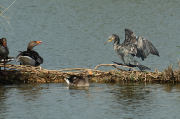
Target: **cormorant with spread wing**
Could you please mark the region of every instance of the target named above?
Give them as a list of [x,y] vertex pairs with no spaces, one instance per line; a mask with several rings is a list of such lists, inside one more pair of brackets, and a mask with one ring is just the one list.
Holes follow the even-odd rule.
[[143,61],[151,52],[151,54],[159,56],[159,52],[158,51],[153,44],[144,38],[140,36],[136,37],[136,36],[131,30],[127,29],[125,29],[125,40],[121,45],[120,43],[120,39],[117,34],[112,34],[108,39],[108,40],[104,45],[109,42],[114,41],[114,42],[113,46],[115,51],[123,62],[125,64],[114,62],[115,63],[121,65],[123,65],[133,67],[137,67],[142,71],[147,69],[149,70],[151,69],[147,67],[140,64],[139,62],[135,60],[134,56],[141,58]]

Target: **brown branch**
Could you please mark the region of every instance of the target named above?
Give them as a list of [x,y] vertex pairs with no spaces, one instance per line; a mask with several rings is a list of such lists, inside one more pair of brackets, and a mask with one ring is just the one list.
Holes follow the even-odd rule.
[[133,67],[123,66],[124,65],[111,64],[99,64],[101,65],[97,65],[94,70],[96,70],[98,67],[103,66],[113,66],[118,69],[122,71],[126,71],[122,69],[117,67],[118,66],[127,68],[131,68],[135,71],[136,71]]
[[114,67],[122,71],[126,71],[122,69],[117,67],[118,66],[113,65]]
[[65,71],[78,70],[91,70],[93,69],[80,68],[71,68],[73,69],[68,69],[56,70],[49,70],[52,71],[59,71],[60,72]]

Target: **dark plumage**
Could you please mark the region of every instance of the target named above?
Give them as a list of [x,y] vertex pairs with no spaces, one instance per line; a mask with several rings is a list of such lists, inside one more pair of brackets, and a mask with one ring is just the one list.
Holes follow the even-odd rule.
[[70,77],[65,77],[65,79],[68,85],[71,86],[89,86],[89,80],[88,75],[92,75],[94,73],[90,72],[87,71],[85,74],[85,77],[83,78],[79,76],[73,75],[68,76]]
[[151,69],[147,67],[142,65],[137,61],[135,60],[134,56],[141,58],[143,61],[151,52],[151,54],[159,56],[159,52],[158,51],[153,44],[144,38],[140,36],[136,37],[136,36],[131,30],[127,29],[125,29],[125,41],[121,44],[120,45],[120,40],[118,36],[116,34],[112,34],[109,38],[107,42],[104,45],[109,42],[114,41],[114,42],[113,46],[115,51],[123,62],[124,64],[114,62],[114,63],[122,65],[124,65],[132,67],[138,67],[141,71],[144,70],[149,69],[149,70]]
[[7,46],[7,42],[6,38],[2,38],[1,40],[0,38],[0,59],[5,59],[6,57],[9,53],[8,47]]
[[0,61],[3,61],[4,65],[4,72],[5,70],[5,62],[6,64],[5,60],[9,53],[8,47],[7,46],[7,42],[6,38],[2,38],[1,40],[0,38]]
[[32,50],[34,46],[41,44],[42,44],[42,41],[33,41],[29,42],[29,44],[27,48],[27,51],[24,51],[19,54],[16,58],[16,62],[22,61],[20,63],[21,65],[25,65],[38,66],[43,63],[43,59],[37,52]]

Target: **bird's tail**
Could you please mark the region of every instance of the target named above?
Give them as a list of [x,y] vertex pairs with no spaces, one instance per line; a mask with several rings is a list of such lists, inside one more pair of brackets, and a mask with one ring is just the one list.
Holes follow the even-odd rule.
[[142,71],[143,71],[147,69],[147,70],[151,70],[151,69],[143,65],[135,65]]
[[64,78],[68,85],[69,85],[70,82],[69,81],[68,77],[66,77]]

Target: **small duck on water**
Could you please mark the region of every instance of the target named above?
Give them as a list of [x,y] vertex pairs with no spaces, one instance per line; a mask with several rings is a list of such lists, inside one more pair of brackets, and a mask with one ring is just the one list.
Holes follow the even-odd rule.
[[89,80],[88,76],[90,75],[94,75],[93,74],[91,71],[87,71],[86,70],[85,75],[86,76],[82,77],[74,75],[69,75],[71,76],[67,77],[64,78],[68,85],[71,86],[89,86]]

